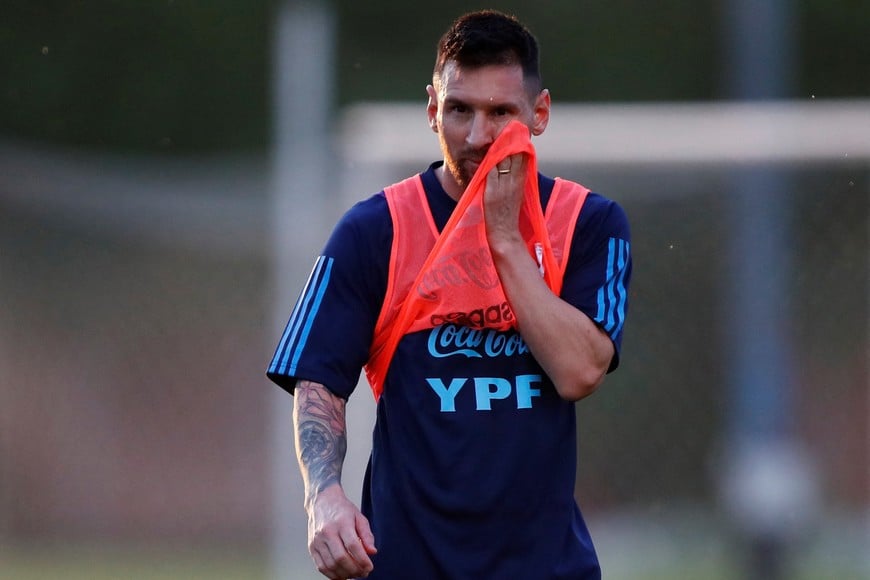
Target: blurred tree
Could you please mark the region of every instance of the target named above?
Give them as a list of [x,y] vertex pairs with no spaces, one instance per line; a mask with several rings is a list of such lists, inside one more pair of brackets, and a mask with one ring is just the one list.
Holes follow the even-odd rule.
[[[706,2],[687,11],[685,0],[659,0],[639,4],[631,0],[593,1],[547,0],[531,4],[521,0],[506,0],[498,4],[499,9],[514,14],[530,27],[541,43],[544,81],[559,101],[691,100],[712,98],[714,85],[713,6]],[[342,100],[424,99],[424,86],[430,82],[437,41],[454,17],[469,10],[490,7],[488,3],[447,0],[439,4],[438,11],[421,17],[405,3],[384,1],[361,3],[340,1],[340,52],[338,75]]]
[[[277,0],[211,1],[13,0],[0,6],[0,135],[94,148],[170,154],[266,148],[270,137],[269,76],[272,16]],[[688,101],[716,99],[720,53],[719,1],[655,0],[640,3],[630,0],[541,0],[532,4],[521,0],[503,0],[498,7],[524,20],[542,42],[544,80],[557,101]],[[456,15],[491,4],[444,0],[435,13],[398,0],[333,0],[340,21],[336,76],[338,105],[360,100],[424,100],[438,37]],[[801,16],[798,98],[870,96],[866,63],[870,61],[870,3],[863,0],[795,0]]]
[[0,20],[0,131],[21,137],[98,148],[169,152],[262,146],[265,140],[267,116],[268,3],[264,0],[245,3],[243,11],[234,0],[201,2],[97,1],[46,0],[39,2],[18,2],[4,8],[5,15]]
[[800,0],[798,4],[800,9],[802,26],[798,60],[800,66],[799,77],[799,97],[836,98],[870,97],[870,6],[868,0]]

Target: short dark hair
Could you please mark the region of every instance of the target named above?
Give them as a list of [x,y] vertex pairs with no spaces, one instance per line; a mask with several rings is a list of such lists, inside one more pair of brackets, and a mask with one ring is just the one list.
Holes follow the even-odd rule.
[[491,65],[511,65],[518,64],[522,67],[524,79],[530,91],[539,92],[542,86],[540,71],[538,43],[533,34],[514,16],[493,10],[484,10],[466,14],[456,19],[438,42],[436,59],[433,75],[434,82],[439,81],[447,62],[454,61],[462,67],[475,68]]

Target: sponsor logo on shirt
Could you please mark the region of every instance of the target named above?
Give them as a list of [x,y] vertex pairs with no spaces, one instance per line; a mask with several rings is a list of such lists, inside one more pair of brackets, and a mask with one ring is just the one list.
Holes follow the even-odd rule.
[[494,288],[500,283],[487,248],[480,248],[477,250],[460,252],[446,257],[430,267],[422,277],[421,281],[417,288],[418,293],[422,298],[435,301],[438,297],[437,291],[448,286],[461,286],[469,283],[484,289]]
[[438,326],[449,323],[480,329],[484,328],[488,326],[505,324],[513,321],[514,315],[509,305],[506,300],[500,304],[496,304],[483,308],[476,309],[469,312],[452,312],[444,314],[434,314],[430,317],[430,321],[433,326]]
[[[541,374],[524,374],[511,379],[500,377],[452,377],[447,384],[441,378],[427,378],[426,382],[438,399],[441,413],[456,412],[456,396],[467,386],[474,394],[474,406],[476,411],[492,411],[494,401],[497,405],[514,404],[517,410],[533,408],[533,399],[541,396],[540,386],[542,379]],[[520,356],[530,352],[526,344],[517,331],[501,331],[468,327],[457,324],[443,324],[430,330],[428,341],[428,351],[433,358],[460,356],[470,358],[491,358]]]
[[453,378],[448,385],[440,378],[427,378],[426,382],[438,397],[440,402],[440,412],[445,413],[456,412],[456,398],[459,392],[468,384],[473,384],[475,411],[493,411],[493,401],[505,401],[512,398],[517,410],[533,409],[533,399],[541,396],[541,391],[538,387],[542,381],[542,376],[538,374],[517,375],[513,381],[504,378],[493,377]]
[[492,329],[483,329],[453,324],[443,324],[432,329],[429,334],[428,343],[428,350],[430,355],[435,358],[442,358],[459,355],[471,358],[486,358],[507,357],[528,354],[528,347],[520,335],[515,331],[502,332]]

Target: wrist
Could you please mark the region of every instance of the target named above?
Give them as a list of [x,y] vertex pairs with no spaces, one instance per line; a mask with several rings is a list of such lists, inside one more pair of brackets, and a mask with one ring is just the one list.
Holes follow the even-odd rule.
[[494,260],[499,261],[527,253],[525,243],[522,238],[518,233],[514,234],[492,234],[488,236],[488,242],[490,250]]
[[316,486],[311,486],[306,492],[304,502],[305,509],[309,511],[314,508],[315,504],[322,500],[328,500],[335,497],[344,495],[343,489],[338,479],[333,479]]

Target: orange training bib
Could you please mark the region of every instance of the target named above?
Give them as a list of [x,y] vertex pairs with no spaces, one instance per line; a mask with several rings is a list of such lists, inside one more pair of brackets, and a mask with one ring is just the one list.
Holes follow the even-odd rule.
[[520,153],[528,156],[524,201],[521,209],[519,228],[531,255],[537,262],[542,276],[553,293],[559,294],[576,221],[589,190],[577,184],[558,178],[548,203],[546,220],[541,210],[536,159],[527,127],[513,120],[501,133],[489,150],[440,235],[433,221],[420,177],[415,176],[385,189],[394,229],[386,292],[365,371],[376,401],[380,395],[389,365],[398,342],[406,334],[448,323],[476,328],[491,328],[502,331],[516,327],[516,322],[499,280],[486,237],[483,200],[487,173],[506,157]]

